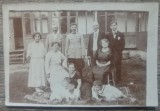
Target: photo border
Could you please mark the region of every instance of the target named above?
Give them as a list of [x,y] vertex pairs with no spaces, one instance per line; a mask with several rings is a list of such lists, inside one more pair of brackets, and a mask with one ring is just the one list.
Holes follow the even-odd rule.
[[[157,73],[158,65],[158,19],[159,3],[157,2],[146,2],[141,3],[137,2],[133,3],[125,2],[127,3],[121,2],[80,2],[76,3],[68,2],[70,3],[64,2],[58,3],[54,2],[56,3],[20,3],[4,4],[2,5],[3,15],[3,34],[4,54],[5,84],[5,105],[10,106],[29,106],[33,107],[33,106],[37,107],[41,106],[42,107],[68,107],[68,105],[43,105],[39,104],[21,103],[13,103],[9,102],[9,12],[12,11],[48,11],[69,10],[75,10],[79,11],[81,10],[90,11],[94,10],[99,11],[105,11],[103,10],[112,11],[146,11],[149,13],[148,20],[148,26],[147,37],[148,35],[147,42],[147,55],[146,70],[147,74],[146,83],[146,106],[149,107],[154,107],[158,106],[158,79],[157,81],[158,75],[158,71]],[[134,106],[122,105],[107,105],[109,106],[103,105],[93,105],[95,106],[89,105],[69,105],[69,107],[116,107],[132,107]],[[96,7],[99,6],[101,7]]]

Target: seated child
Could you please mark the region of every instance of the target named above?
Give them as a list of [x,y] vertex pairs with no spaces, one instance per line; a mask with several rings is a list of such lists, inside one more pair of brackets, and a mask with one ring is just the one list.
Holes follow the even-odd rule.
[[71,79],[71,80],[75,82],[75,88],[80,91],[81,83],[81,77],[80,73],[76,70],[75,65],[73,63],[69,63],[68,68],[69,76]]
[[80,93],[78,89],[76,89],[76,82],[74,81],[70,78],[66,77],[63,82],[64,89],[65,89],[63,97],[64,100],[65,98],[66,102],[77,102],[80,97]]
[[125,97],[120,90],[115,87],[114,87],[110,85],[102,85],[102,82],[99,80],[97,80],[93,82],[92,93],[92,97],[94,100],[98,100],[99,101],[104,100],[108,101],[115,100],[122,97]]

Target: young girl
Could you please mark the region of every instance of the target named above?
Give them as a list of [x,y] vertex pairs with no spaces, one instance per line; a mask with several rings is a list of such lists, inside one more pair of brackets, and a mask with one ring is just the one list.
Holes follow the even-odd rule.
[[65,91],[64,89],[63,97],[66,101],[67,102],[71,102],[69,103],[76,102],[77,102],[80,97],[80,93],[78,89],[76,87],[77,84],[76,81],[75,81],[72,79],[68,77],[67,77],[65,78],[64,79],[63,84]]
[[40,33],[39,32],[35,32],[37,33],[34,33],[32,37],[34,38],[34,41],[28,45],[27,53],[27,57],[28,61],[30,61],[29,73],[28,80],[28,87],[32,87],[35,88],[36,94],[40,95],[40,94],[44,91],[40,88],[46,85],[46,80],[44,72],[44,63],[45,49],[43,43],[40,42],[41,37],[42,38]]
[[81,77],[80,73],[76,70],[74,63],[69,63],[68,68],[69,75],[71,79],[71,80],[75,81],[76,85],[76,87],[79,91],[80,90],[81,84]]

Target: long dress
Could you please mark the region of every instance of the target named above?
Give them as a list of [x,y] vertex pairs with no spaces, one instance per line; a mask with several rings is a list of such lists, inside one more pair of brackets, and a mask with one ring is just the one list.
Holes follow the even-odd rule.
[[[108,75],[110,71],[111,65],[100,67],[97,65],[96,65],[92,67],[92,70],[94,77],[95,80],[100,80],[103,84],[107,83],[107,75]],[[95,56],[95,62],[97,60],[99,63],[104,64],[106,64],[109,60],[111,63],[112,57],[111,50],[109,50],[106,52],[102,52],[102,50],[100,49],[98,49]]]
[[62,99],[64,91],[64,88],[62,84],[65,77],[69,77],[69,75],[67,71],[63,68],[61,64],[63,63],[61,62],[67,58],[59,51],[55,52],[53,51],[51,51],[47,53],[45,61],[45,68],[46,74],[50,74],[50,78],[48,80],[50,84],[51,92],[50,100],[58,99],[58,100]]
[[45,49],[43,43],[39,42],[40,43],[33,42],[28,45],[27,53],[27,57],[31,56],[29,57],[31,57],[30,62],[29,72],[28,79],[28,87],[38,87],[45,86],[46,84],[46,79],[44,69],[44,63]]

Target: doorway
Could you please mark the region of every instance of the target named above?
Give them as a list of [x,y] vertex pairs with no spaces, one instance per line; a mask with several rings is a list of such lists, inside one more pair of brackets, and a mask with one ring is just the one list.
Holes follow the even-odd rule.
[[22,24],[22,18],[13,18],[13,28],[14,32],[15,44],[15,49],[18,50],[19,50],[24,48],[23,37]]

